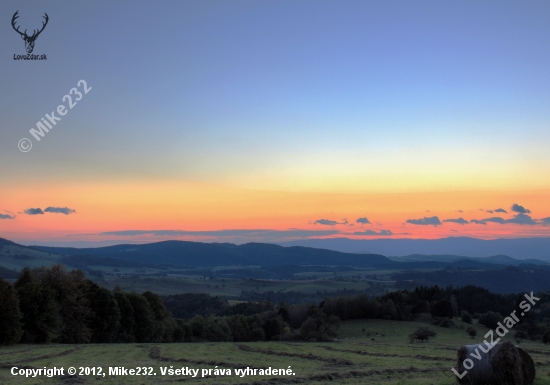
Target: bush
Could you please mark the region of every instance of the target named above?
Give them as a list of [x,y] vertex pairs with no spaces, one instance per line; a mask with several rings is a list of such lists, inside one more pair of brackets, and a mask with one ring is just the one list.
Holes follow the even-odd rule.
[[524,339],[528,338],[528,334],[526,332],[519,330],[521,331],[517,331],[514,335],[514,338],[517,340],[522,341]]
[[461,314],[461,319],[463,322],[471,324],[472,322],[472,317],[469,312],[465,311],[462,311]]
[[519,325],[515,327],[515,331],[521,331],[525,332],[528,336],[528,338],[532,340],[536,340],[541,338],[544,331],[533,319],[528,318],[524,318]]
[[543,343],[547,344],[550,343],[550,329],[549,329],[544,333],[543,338]]
[[300,334],[301,338],[307,341],[309,340],[322,341],[336,337],[339,327],[340,319],[333,315],[329,316],[318,308],[312,307],[309,312],[310,315],[304,323],[300,327]]
[[409,340],[411,343],[415,340],[419,340],[422,342],[429,340],[430,337],[434,337],[438,334],[436,332],[427,327],[419,327],[415,332],[409,335]]
[[445,318],[436,318],[432,323],[432,325],[448,328],[450,327],[454,327],[455,325],[455,324],[451,319]]
[[470,335],[472,339],[477,335],[477,331],[476,329],[472,327],[468,327],[466,330],[466,333],[467,331],[468,335]]
[[491,311],[489,311],[479,316],[479,323],[491,329],[496,329],[498,326],[498,322],[502,322],[504,318],[503,317],[500,313],[498,313]]

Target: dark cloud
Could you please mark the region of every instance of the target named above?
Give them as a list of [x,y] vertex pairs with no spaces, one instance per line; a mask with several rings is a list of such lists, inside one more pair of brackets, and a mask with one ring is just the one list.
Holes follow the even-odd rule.
[[392,236],[393,234],[391,230],[380,230],[379,232],[372,230],[367,230],[363,231],[354,232],[353,235],[380,236]]
[[72,209],[65,207],[64,208],[58,207],[47,207],[44,211],[44,212],[53,213],[59,213],[67,215],[74,213],[76,213],[76,211]]
[[331,220],[323,219],[318,220],[314,221],[314,224],[316,224],[332,226],[339,224],[339,222]]
[[463,210],[457,210],[457,212],[462,213],[463,213]]
[[501,208],[499,208],[493,211],[497,212],[495,213],[507,213],[507,211]]
[[481,220],[471,220],[470,223],[485,224],[488,222],[497,223],[503,225],[509,224],[530,225],[536,225],[537,221],[532,218],[528,215],[524,214],[519,214],[509,219],[505,219],[501,217],[495,217],[485,218]]
[[371,224],[371,222],[365,217],[361,217],[363,218],[358,218],[356,221],[356,223],[367,224]]
[[342,222],[326,219],[321,219],[314,221],[313,224],[318,224],[322,225],[333,226],[341,224],[344,225],[348,224],[348,223],[347,219],[343,219]]
[[541,219],[541,223],[545,226],[550,226],[550,217],[546,217],[548,218],[543,218]]
[[495,223],[504,224],[506,223],[506,220],[504,218],[498,217],[491,217],[489,218],[484,218],[483,221],[486,222],[491,222]]
[[486,210],[486,212],[490,213],[494,213],[494,211],[492,210]]
[[434,217],[425,217],[421,219],[410,219],[406,220],[406,222],[411,224],[418,225],[430,225],[437,226],[442,224],[438,217],[436,216],[432,216]]
[[450,219],[446,219],[442,221],[444,222],[449,222],[458,224],[463,225],[467,224],[470,222],[462,218]]
[[24,209],[24,213],[28,215],[41,215],[45,213],[39,208],[30,208],[25,210]]
[[15,215],[5,214],[0,213],[0,219],[15,219]]
[[522,214],[527,214],[532,212],[530,210],[525,208],[522,206],[517,204],[513,204],[513,205],[511,208],[512,211]]
[[506,220],[506,223],[518,224],[523,225],[536,225],[537,223],[533,218],[532,220],[531,216],[524,214],[518,214],[513,218]]
[[486,222],[483,220],[479,220],[474,219],[470,220],[470,223],[484,225],[486,225]]

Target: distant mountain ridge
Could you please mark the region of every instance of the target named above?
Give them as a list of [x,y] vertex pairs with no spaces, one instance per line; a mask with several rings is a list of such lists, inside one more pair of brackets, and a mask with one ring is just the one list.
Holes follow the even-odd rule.
[[[165,241],[156,243],[135,245],[128,244],[95,248],[65,248],[32,246],[33,249],[65,256],[86,255],[98,257],[131,260],[135,262],[164,264],[207,267],[239,265],[254,266],[269,266],[290,264],[307,265],[339,265],[366,266],[380,268],[394,268],[401,265],[401,263],[393,261],[382,255],[372,254],[359,254],[345,253],[329,250],[310,248],[298,246],[286,247],[271,244],[251,243],[240,245],[225,243],[208,243],[181,241]],[[419,262],[419,266],[425,265],[425,262]]]
[[550,237],[485,240],[467,237],[450,237],[438,239],[383,239],[359,240],[346,238],[312,239],[278,243],[284,246],[299,246],[321,248],[338,251],[355,253],[366,252],[391,256],[405,256],[413,254],[434,255],[455,255],[469,257],[486,257],[498,255],[504,255],[521,260],[526,259],[538,259],[550,262]]
[[389,258],[379,254],[346,253],[330,250],[297,246],[285,247],[272,244],[253,243],[238,245],[227,243],[209,243],[178,241],[168,241],[146,244],[127,244],[94,248],[67,248],[36,246],[26,247],[0,238],[0,276],[9,279],[15,279],[19,270],[25,267],[49,266],[59,263],[69,267],[97,273],[97,266],[108,267],[107,272],[131,268],[130,274],[145,273],[144,268],[158,269],[161,273],[186,271],[203,276],[214,274],[228,275],[241,278],[276,279],[293,279],[295,273],[306,273],[314,276],[319,272],[359,271],[370,270],[375,274],[379,270],[392,271],[391,276],[398,288],[410,288],[434,285],[444,286],[451,284],[455,286],[476,285],[501,293],[539,289],[544,290],[550,288],[550,264],[534,259],[517,260],[506,255],[495,255],[485,258],[476,258],[445,254],[430,255],[416,254]]
[[470,257],[451,255],[435,255],[413,254],[408,256],[398,257],[387,257],[390,259],[399,262],[424,261],[435,261],[452,263],[463,260],[469,260],[481,263],[515,266],[522,264],[530,264],[539,265],[548,264],[547,261],[536,259],[523,259],[521,260],[510,257],[506,255],[498,255],[486,257]]
[[166,264],[170,265],[207,267],[236,265],[247,266],[304,265],[333,265],[364,266],[382,269],[407,269],[440,268],[459,263],[461,260],[472,259],[470,264],[475,263],[480,267],[486,266],[491,269],[495,264],[516,266],[523,263],[544,264],[545,261],[533,259],[525,260],[518,260],[505,255],[501,255],[484,258],[474,258],[457,255],[411,255],[404,257],[389,257],[379,254],[353,253],[301,246],[282,246],[273,244],[253,243],[238,245],[227,243],[207,243],[183,241],[164,241],[148,244],[126,244],[94,248],[68,248],[33,246],[34,249],[64,256],[88,255],[93,257],[122,259],[144,264]]

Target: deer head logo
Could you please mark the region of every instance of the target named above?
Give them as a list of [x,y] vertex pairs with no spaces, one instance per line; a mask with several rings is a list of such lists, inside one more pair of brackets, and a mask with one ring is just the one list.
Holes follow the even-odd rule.
[[44,30],[49,20],[48,16],[45,12],[45,16],[43,16],[45,20],[40,30],[34,30],[31,36],[27,35],[27,29],[23,33],[19,31],[19,29],[16,25],[16,21],[19,16],[17,10],[16,13],[13,15],[11,23],[14,30],[20,34],[22,38],[25,42],[25,46],[27,53],[32,53],[34,48],[35,41],[40,34]]

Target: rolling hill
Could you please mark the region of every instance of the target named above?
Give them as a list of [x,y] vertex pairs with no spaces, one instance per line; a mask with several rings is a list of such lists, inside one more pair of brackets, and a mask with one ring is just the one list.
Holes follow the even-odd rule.
[[106,258],[113,258],[143,263],[154,263],[162,265],[209,267],[220,266],[268,266],[293,264],[298,265],[338,265],[361,266],[379,268],[397,268],[401,263],[393,261],[382,255],[374,254],[359,254],[345,253],[328,250],[303,247],[299,246],[291,247],[284,247],[272,244],[252,243],[237,245],[226,243],[209,243],[178,241],[165,241],[156,243],[136,245],[129,244],[96,248],[64,248],[35,246],[31,248],[40,251],[64,256],[87,255]]
[[455,255],[413,255],[389,258],[379,254],[361,254],[298,246],[285,247],[272,244],[252,243],[240,245],[225,243],[209,243],[178,241],[171,241],[134,245],[130,244],[93,248],[67,248],[36,246],[27,247],[0,238],[0,276],[13,280],[23,267],[49,266],[60,263],[71,269],[78,268],[98,277],[108,274],[113,280],[135,277],[171,276],[232,277],[236,279],[278,279],[288,280],[320,277],[335,276],[357,276],[361,279],[378,279],[374,275],[381,274],[395,283],[397,288],[411,288],[423,285],[457,286],[476,285],[501,293],[537,289],[543,290],[550,287],[550,265],[540,260],[518,260],[505,255],[497,255],[485,258],[472,258]]
[[383,239],[361,240],[342,238],[320,239],[312,239],[279,243],[284,246],[296,246],[313,247],[353,253],[373,253],[391,256],[405,256],[413,254],[436,255],[457,255],[469,257],[485,257],[497,255],[506,255],[518,259],[530,259],[535,258],[550,262],[550,237],[503,239],[486,240],[467,237],[449,237],[438,239]]

